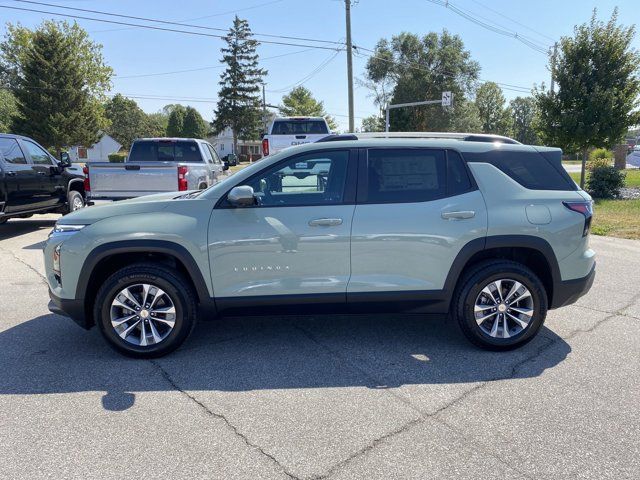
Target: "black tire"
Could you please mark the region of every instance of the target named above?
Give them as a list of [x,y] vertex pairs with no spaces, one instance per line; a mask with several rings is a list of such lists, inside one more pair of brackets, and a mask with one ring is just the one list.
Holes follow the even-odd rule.
[[[548,307],[548,298],[542,282],[530,269],[519,263],[506,260],[492,260],[477,264],[464,274],[456,290],[452,306],[452,313],[464,335],[474,344],[487,350],[500,351],[512,350],[525,344],[534,338],[544,323]],[[526,327],[507,338],[497,338],[484,331],[476,320],[474,309],[476,300],[484,288],[492,282],[501,279],[515,280],[525,286],[531,294],[533,313]],[[510,319],[509,324],[517,329],[517,324]],[[493,318],[487,321],[496,321]]]
[[[197,304],[195,294],[189,282],[181,275],[174,270],[163,265],[150,263],[141,263],[126,267],[114,273],[106,280],[97,293],[94,308],[94,319],[107,343],[122,354],[136,358],[154,358],[168,354],[180,346],[187,338],[195,326],[197,319]],[[131,330],[133,338],[128,335],[129,341],[122,338],[111,324],[112,303],[122,290],[128,287],[135,289],[142,284],[148,284],[159,288],[165,292],[175,309],[174,324],[163,339],[157,343],[145,346],[130,343],[136,339],[136,334],[140,339],[142,330],[139,325]],[[137,317],[125,326],[131,326],[137,320],[148,326],[152,319],[143,320]],[[156,322],[157,328],[158,332],[164,325]],[[151,332],[150,327],[146,327],[145,331]],[[131,313],[136,313],[130,307]],[[140,297],[135,298],[140,301]]]
[[[85,200],[83,196],[80,192],[74,190],[70,190],[67,195],[67,201],[68,201],[66,209],[67,214],[85,207]],[[78,206],[77,202],[81,202],[82,206]]]

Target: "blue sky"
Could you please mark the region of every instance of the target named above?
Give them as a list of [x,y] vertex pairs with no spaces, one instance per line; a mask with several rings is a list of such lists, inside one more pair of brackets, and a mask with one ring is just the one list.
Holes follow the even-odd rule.
[[[208,121],[212,119],[221,68],[203,68],[219,66],[222,40],[77,20],[103,48],[105,60],[116,72],[112,91],[139,97],[135,99],[146,112],[156,112],[168,103],[192,104]],[[481,78],[524,87],[549,81],[546,56],[524,45],[517,40],[496,34],[457,15],[450,10],[425,0],[361,0],[352,8],[352,25],[354,44],[372,49],[378,40],[405,31],[419,34],[446,29],[461,36],[466,47],[481,66]],[[47,3],[173,21],[183,21],[212,27],[229,28],[235,12],[248,20],[253,32],[343,41],[345,37],[344,4],[341,0],[219,0],[65,0],[41,0]],[[600,17],[608,19],[615,5],[619,7],[621,21],[626,25],[640,23],[640,11],[637,0],[541,0],[531,1],[509,0],[451,0],[454,5],[474,15],[530,38],[540,45],[551,45],[554,39],[571,34],[574,25],[588,21],[595,6]],[[267,103],[278,105],[285,89],[299,82],[332,57],[335,52],[324,50],[301,51],[303,47],[262,44],[259,48],[263,66],[270,71],[267,80]],[[347,125],[346,53],[341,52],[322,69],[303,83],[325,104],[327,112],[334,115],[343,130]],[[20,22],[31,28],[51,15],[0,9],[1,33],[5,31],[4,22]],[[365,88],[355,87],[356,126],[360,125],[360,119],[377,111]],[[55,8],[23,4],[9,0],[0,0],[0,4],[53,11]],[[354,58],[354,76],[363,77],[366,58]],[[136,76],[182,70],[200,70],[166,75]],[[508,100],[522,93],[504,90]],[[633,45],[640,50],[640,39],[637,34]]]

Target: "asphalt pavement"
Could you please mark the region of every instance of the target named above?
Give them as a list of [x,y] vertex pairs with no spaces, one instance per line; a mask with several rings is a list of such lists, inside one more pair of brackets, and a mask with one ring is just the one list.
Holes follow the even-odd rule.
[[293,478],[377,479],[508,478],[640,478],[640,242],[593,236],[591,242],[598,255],[597,277],[591,292],[575,305],[551,312],[540,335],[525,347],[509,353],[490,353],[473,348],[446,319],[403,315],[236,318],[200,324],[186,345],[170,356],[152,361],[127,360],[107,347],[95,329],[85,332],[68,319],[48,313],[41,247],[57,216],[50,215],[10,221],[0,231],[0,478],[181,478],[250,479]]

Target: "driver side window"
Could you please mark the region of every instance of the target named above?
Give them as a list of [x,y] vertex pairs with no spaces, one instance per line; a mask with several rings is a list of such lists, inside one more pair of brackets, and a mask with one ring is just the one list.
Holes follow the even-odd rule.
[[246,183],[252,187],[257,198],[259,206],[294,206],[336,204],[342,203],[345,187],[349,151],[334,151],[318,152],[293,158],[261,173]]

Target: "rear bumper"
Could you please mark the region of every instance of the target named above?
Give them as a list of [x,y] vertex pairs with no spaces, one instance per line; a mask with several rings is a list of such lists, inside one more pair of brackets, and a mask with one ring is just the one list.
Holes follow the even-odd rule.
[[84,302],[80,300],[70,299],[63,299],[55,296],[51,290],[49,291],[50,300],[48,306],[49,311],[55,314],[71,318],[76,323],[83,328],[88,330],[92,327],[85,313]]
[[549,309],[554,309],[575,303],[578,299],[584,295],[590,290],[595,278],[595,263],[594,263],[589,274],[584,277],[560,282],[555,286],[553,294],[553,302]]

